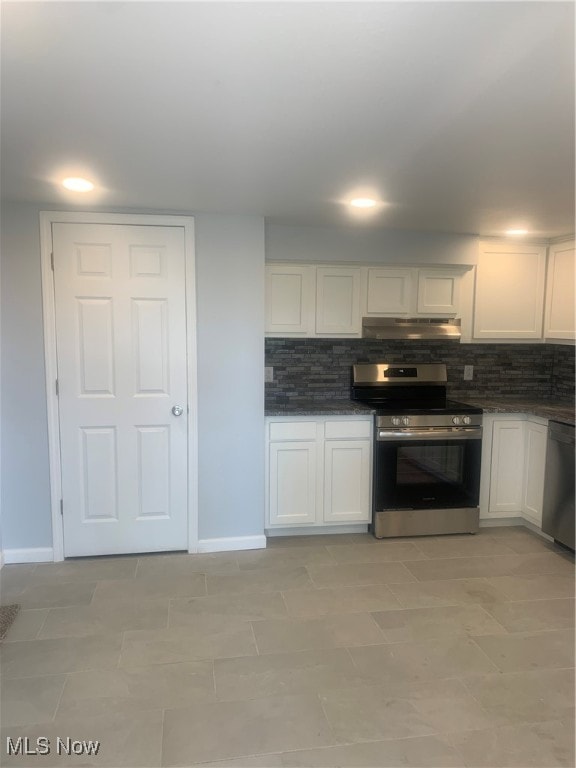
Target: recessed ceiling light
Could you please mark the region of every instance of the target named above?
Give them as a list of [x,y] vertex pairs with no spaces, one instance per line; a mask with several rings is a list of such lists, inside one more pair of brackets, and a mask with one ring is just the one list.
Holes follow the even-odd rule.
[[350,200],[350,205],[357,208],[362,208],[364,209],[376,207],[377,203],[376,199],[368,198],[357,198]]
[[506,234],[512,236],[520,236],[528,234],[528,230],[526,229],[510,229],[506,231]]
[[62,186],[71,191],[78,192],[88,192],[94,190],[94,184],[88,180],[83,178],[75,177],[67,177],[62,182]]

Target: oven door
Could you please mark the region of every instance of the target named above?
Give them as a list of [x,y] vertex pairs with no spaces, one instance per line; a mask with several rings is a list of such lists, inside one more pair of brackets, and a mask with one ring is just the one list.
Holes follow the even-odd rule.
[[398,430],[376,429],[376,437],[374,467],[374,511],[399,510],[478,508],[481,464],[481,427],[467,428],[463,427],[425,430]]

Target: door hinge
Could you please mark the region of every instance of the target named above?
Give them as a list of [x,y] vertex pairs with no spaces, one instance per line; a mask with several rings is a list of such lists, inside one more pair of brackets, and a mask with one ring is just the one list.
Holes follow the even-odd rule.
[[54,255],[52,251],[50,258],[51,260],[51,270],[54,271]]
[[57,378],[55,381],[55,389],[56,395],[58,398],[59,394],[59,382]]
[[60,512],[62,516],[63,514],[63,499],[61,499],[60,502]]

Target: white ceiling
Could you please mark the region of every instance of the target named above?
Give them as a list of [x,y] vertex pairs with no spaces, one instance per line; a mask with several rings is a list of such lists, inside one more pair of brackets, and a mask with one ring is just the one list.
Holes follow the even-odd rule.
[[351,223],[341,200],[353,192],[374,192],[389,204],[364,224],[389,228],[496,234],[525,223],[535,235],[549,237],[574,232],[574,4],[561,2],[373,2],[329,3],[3,2],[2,9],[2,192],[5,199],[46,204],[72,203],[54,183],[63,175],[88,174],[99,182],[98,193],[80,199],[84,206],[265,215],[274,222],[329,225]]

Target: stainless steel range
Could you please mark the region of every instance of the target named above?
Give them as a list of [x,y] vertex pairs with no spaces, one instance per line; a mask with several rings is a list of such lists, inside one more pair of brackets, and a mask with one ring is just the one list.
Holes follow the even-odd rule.
[[412,364],[406,365],[380,363],[353,365],[351,398],[376,409],[373,478],[373,510],[372,531],[377,538],[454,533],[476,533],[479,525],[479,497],[482,429],[482,409],[446,399],[446,366],[442,364]]

